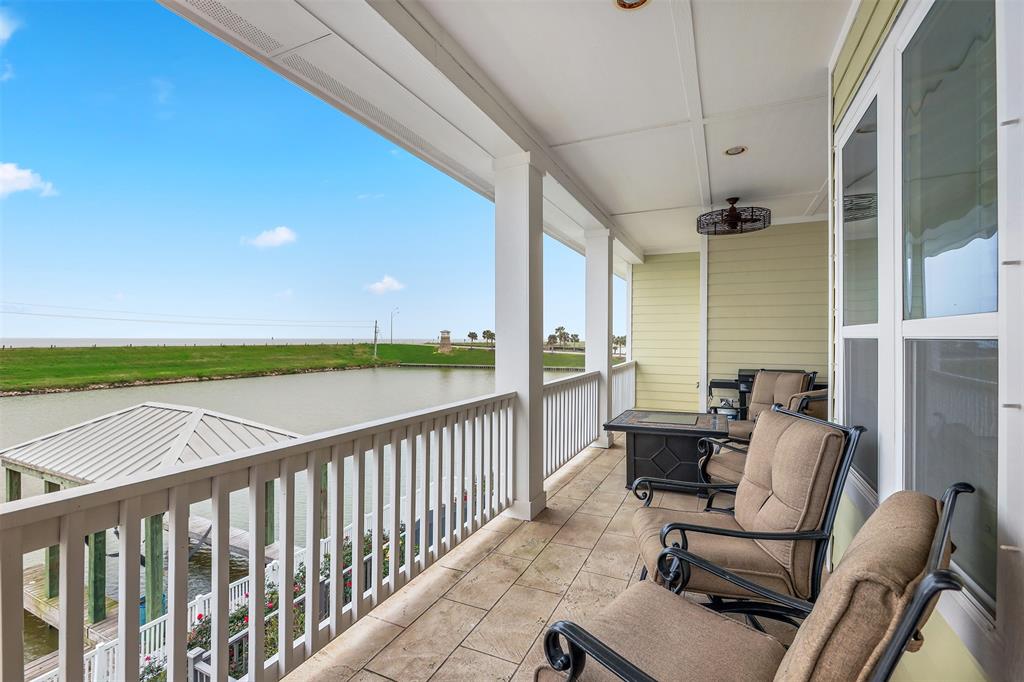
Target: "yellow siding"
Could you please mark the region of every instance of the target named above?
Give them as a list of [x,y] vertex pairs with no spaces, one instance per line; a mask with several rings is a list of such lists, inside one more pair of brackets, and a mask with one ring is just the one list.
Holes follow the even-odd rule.
[[838,123],[849,105],[860,84],[863,80],[896,19],[905,0],[861,0],[855,16],[840,52],[832,75],[833,123]]
[[750,235],[710,238],[708,244],[708,378],[735,378],[738,369],[797,368],[817,371],[825,378],[828,348],[828,225],[822,222],[778,226]]
[[637,407],[653,409],[694,410],[698,408],[700,322],[699,299],[700,257],[695,253],[647,256],[644,264],[632,266],[632,356],[637,362],[636,395]]
[[[987,677],[977,662],[943,617],[936,611],[932,615],[923,629],[925,647],[919,652],[905,654],[892,677],[893,682],[923,682],[935,680],[955,680],[959,682],[983,682]],[[866,520],[854,504],[844,497],[841,502],[833,532],[833,561],[837,561],[845,551],[854,535]]]

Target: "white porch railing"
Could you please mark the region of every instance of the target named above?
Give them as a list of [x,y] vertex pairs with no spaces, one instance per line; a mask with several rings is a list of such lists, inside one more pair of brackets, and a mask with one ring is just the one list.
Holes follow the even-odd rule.
[[[306,437],[122,481],[94,484],[5,504],[0,513],[0,675],[4,681],[23,681],[22,555],[51,545],[60,545],[60,678],[70,680],[86,679],[84,648],[84,540],[87,535],[117,526],[120,534],[119,603],[138,604],[141,521],[152,515],[169,513],[168,606],[163,635],[169,679],[183,680],[190,665],[186,637],[193,620],[186,600],[189,505],[206,499],[213,502],[213,594],[206,612],[212,620],[212,679],[224,679],[229,665],[228,628],[232,589],[228,581],[229,493],[248,490],[250,545],[248,615],[265,613],[266,569],[264,555],[265,481],[279,479],[279,543],[294,547],[294,477],[305,471],[307,496],[306,537],[322,537],[320,504],[323,494],[329,499],[328,580],[307,579],[303,603],[326,606],[299,610],[279,609],[271,622],[278,630],[279,651],[266,657],[264,617],[247,619],[245,647],[236,649],[247,662],[250,680],[278,680],[506,507],[511,501],[513,393],[496,394]],[[94,649],[89,664],[90,677],[101,666],[106,675],[133,682],[139,679],[138,654],[142,645],[136,608],[121,608],[118,627],[119,646]],[[345,566],[343,509],[351,507],[352,566]],[[280,576],[293,576],[297,559],[288,551],[280,557]],[[309,578],[321,574],[321,552],[310,552],[305,570]],[[399,538],[405,528],[405,541],[389,552],[388,539]],[[585,375],[562,381],[569,385],[591,382]],[[328,465],[327,490],[321,487],[321,466]],[[364,532],[369,536],[369,553],[361,552]],[[332,589],[349,581],[354,590]]]
[[635,407],[636,361],[629,361],[614,366],[612,372],[612,383],[611,387],[612,399],[612,413],[610,417],[614,418],[624,411]]
[[549,476],[598,437],[600,427],[597,416],[599,372],[594,371],[575,375],[545,383],[543,390],[544,434],[544,477]]

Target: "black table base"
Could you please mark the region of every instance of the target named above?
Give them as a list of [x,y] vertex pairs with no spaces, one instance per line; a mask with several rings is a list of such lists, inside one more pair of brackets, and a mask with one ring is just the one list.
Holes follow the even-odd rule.
[[698,482],[698,464],[700,457],[697,446],[702,435],[691,436],[676,434],[671,435],[640,433],[626,433],[627,458],[626,479],[627,487],[631,487],[636,478],[643,477],[663,478],[672,480]]

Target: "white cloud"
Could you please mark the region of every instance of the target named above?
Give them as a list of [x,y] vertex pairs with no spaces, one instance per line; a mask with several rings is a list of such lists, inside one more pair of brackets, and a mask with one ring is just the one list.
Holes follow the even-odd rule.
[[289,288],[278,292],[274,294],[274,298],[281,301],[289,301],[293,299],[294,295],[293,289]]
[[156,103],[162,105],[169,103],[174,91],[174,84],[166,79],[160,78],[152,78],[151,82],[153,90],[153,96]]
[[47,197],[56,196],[58,193],[51,182],[43,180],[39,174],[29,169],[20,168],[16,163],[0,163],[0,198],[4,198],[10,194],[21,191],[37,191],[41,197]]
[[377,295],[382,295],[389,292],[398,291],[405,288],[405,285],[389,275],[385,274],[382,279],[366,286],[366,289]]
[[18,22],[5,11],[0,8],[0,46],[4,45],[10,38],[19,26]]
[[3,65],[2,71],[0,71],[0,82],[5,82],[11,80],[15,74],[13,66],[10,62],[4,60]]
[[251,238],[243,238],[241,242],[260,248],[271,248],[278,247],[297,241],[297,235],[291,228],[284,226],[279,226],[272,229],[263,231],[255,237]]
[[118,302],[121,302],[125,300],[126,296],[123,292],[119,291],[113,295],[113,299]]

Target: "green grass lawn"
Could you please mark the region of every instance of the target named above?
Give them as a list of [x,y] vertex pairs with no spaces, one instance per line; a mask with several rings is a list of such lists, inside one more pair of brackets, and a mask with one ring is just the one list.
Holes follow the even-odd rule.
[[[0,350],[0,392],[24,392],[79,388],[95,385],[115,385],[145,382],[293,373],[306,371],[407,364],[494,365],[494,351],[486,348],[456,349],[450,354],[438,354],[434,346],[413,344],[379,345],[376,361],[370,344],[319,345],[219,346],[56,348],[21,348]],[[548,367],[584,367],[583,354],[544,354],[544,364]]]

